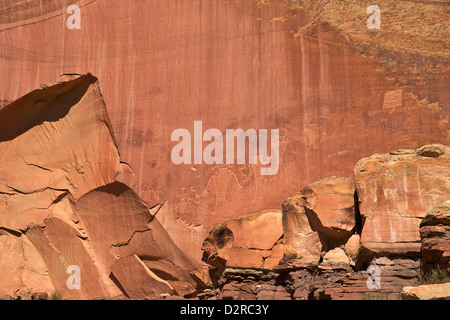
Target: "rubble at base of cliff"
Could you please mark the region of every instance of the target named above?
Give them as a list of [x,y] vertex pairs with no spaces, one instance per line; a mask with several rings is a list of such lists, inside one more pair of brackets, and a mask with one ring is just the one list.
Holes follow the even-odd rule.
[[[226,221],[212,230],[203,245],[205,261],[212,267],[212,282],[216,290],[208,289],[197,296],[202,299],[273,300],[331,300],[392,299],[450,299],[449,285],[436,286],[436,295],[433,295],[433,285],[418,285],[418,279],[434,270],[442,270],[443,276],[450,283],[450,204],[449,198],[450,164],[450,147],[437,144],[424,146],[416,150],[399,150],[382,155],[378,154],[361,160],[355,165],[354,176],[350,178],[331,177],[304,187],[301,191],[286,199],[280,211],[271,211]],[[282,221],[275,228],[274,221]]]

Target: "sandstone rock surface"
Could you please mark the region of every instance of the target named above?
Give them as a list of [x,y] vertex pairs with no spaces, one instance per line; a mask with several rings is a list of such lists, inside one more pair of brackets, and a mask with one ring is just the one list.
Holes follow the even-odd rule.
[[322,251],[327,251],[346,243],[349,238],[356,232],[358,218],[355,207],[355,185],[352,178],[330,177],[307,186],[302,189],[299,193],[295,194],[283,202],[283,230],[285,237],[286,252],[288,257],[291,253],[298,258],[296,263],[303,263],[317,265],[319,261]]
[[262,212],[237,219],[228,220],[213,229],[203,243],[202,249],[204,252],[204,261],[217,268],[217,277],[221,276],[223,272],[234,270],[239,273],[241,268],[244,273],[245,269],[264,270],[272,270],[279,262],[283,255],[284,242],[282,225],[281,221],[283,213],[279,210],[266,210]]
[[397,255],[420,255],[420,240],[419,225],[430,209],[448,199],[450,192],[450,147],[443,145],[437,144],[424,146],[416,150],[400,150],[385,154],[376,154],[370,157],[361,159],[355,166],[354,175],[358,197],[360,202],[359,209],[364,226],[361,236],[362,247],[376,255],[392,254]]
[[444,283],[442,284],[422,285],[415,287],[407,287],[403,288],[402,295],[402,300],[450,300],[450,283]]
[[[36,289],[52,297],[56,293],[70,299],[87,299],[118,296],[134,298],[146,298],[168,293],[183,296],[196,291],[196,284],[190,276],[198,264],[193,263],[173,242],[150,209],[132,189],[115,179],[128,165],[121,162],[114,135],[97,79],[88,74],[42,89],[36,90],[0,110],[0,206],[0,271],[4,274],[0,278],[0,294],[13,296],[17,290],[28,292]],[[76,266],[79,270],[80,288],[74,289],[69,287],[69,266]]]
[[[366,29],[367,3],[354,0],[252,0],[130,1],[129,6],[118,0],[22,0],[0,0],[0,246],[0,297],[18,294],[26,300],[39,295],[28,291],[31,287],[48,294],[64,291],[68,298],[112,297],[158,297],[173,294],[190,296],[198,284],[214,297],[206,267],[199,264],[203,251],[217,273],[215,280],[221,298],[320,299],[359,298],[367,289],[365,268],[371,263],[378,265],[391,292],[418,273],[422,259],[428,264],[448,262],[446,219],[420,226],[427,212],[449,198],[449,135],[450,74],[448,49],[449,29],[443,1],[383,1],[380,30]],[[193,122],[202,120],[204,129],[279,129],[279,171],[273,176],[260,176],[261,163],[233,165],[207,163],[176,165],[170,160],[172,131],[182,128],[192,132]],[[67,290],[68,265],[81,267],[83,291]],[[68,29],[68,5],[80,7],[81,29]],[[240,219],[260,211],[260,218]],[[207,235],[217,225],[216,235]],[[277,212],[283,201],[281,218]],[[59,76],[60,84],[51,85]],[[284,201],[288,195],[303,190]]]
[[324,270],[336,270],[340,269],[347,270],[351,270],[350,265],[350,261],[344,250],[338,247],[326,252],[324,256],[322,261],[319,266],[319,269]]
[[[217,297],[225,299],[264,299],[324,300],[399,299],[402,287],[411,286],[419,277],[424,263],[447,267],[449,246],[447,242],[448,200],[426,213],[424,210],[449,194],[448,145],[428,145],[415,150],[397,150],[385,155],[376,154],[355,164],[355,178],[330,177],[306,186],[299,192],[286,199],[282,205],[282,231],[272,224],[280,223],[279,212],[276,220],[270,221],[270,216],[265,217],[268,223],[250,223],[265,214],[227,221],[212,230],[204,243],[203,249],[208,257],[205,261],[221,270],[215,285],[219,290]],[[271,246],[282,234],[283,244],[277,257],[279,264],[263,272],[261,265],[261,256],[250,249],[253,240],[236,236],[229,228],[241,231],[240,235],[252,235],[261,248]],[[441,297],[444,289],[431,287],[426,294]],[[407,221],[390,220],[393,209],[400,212],[397,216]],[[261,234],[268,234],[268,243],[259,239]],[[419,223],[423,247],[416,236],[419,232]],[[409,227],[407,219],[414,219],[415,223]],[[275,236],[268,228],[279,231]],[[225,267],[225,263],[230,263],[230,268]],[[421,171],[412,176],[411,172]]]
[[[382,11],[382,27],[379,31],[366,29],[366,3],[353,0],[314,1],[254,0],[133,1],[127,6],[121,0],[24,1],[2,0],[0,13],[0,109],[40,86],[51,84],[62,74],[95,74],[100,81],[122,161],[129,163],[133,170],[123,171],[122,178],[151,207],[165,203],[168,213],[162,223],[177,245],[191,257],[201,258],[201,243],[212,228],[222,221],[277,207],[292,191],[331,175],[350,176],[355,162],[376,152],[386,152],[400,148],[415,148],[417,144],[444,143],[448,142],[449,80],[447,49],[449,36],[443,1],[384,1]],[[280,128],[280,169],[277,175],[270,177],[258,175],[259,165],[175,165],[170,161],[171,133],[180,127],[191,130],[194,120],[202,120],[205,127],[221,130],[243,128],[265,129]],[[69,29],[67,7],[75,4],[80,8],[81,29]]]
[[448,200],[432,208],[423,219],[420,224],[421,247],[422,259],[422,269],[425,274],[433,269],[438,268],[446,270],[450,276],[450,201]]

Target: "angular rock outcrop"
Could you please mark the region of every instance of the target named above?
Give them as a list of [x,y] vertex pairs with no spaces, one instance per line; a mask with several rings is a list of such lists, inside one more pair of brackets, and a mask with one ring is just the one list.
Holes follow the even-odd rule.
[[420,239],[419,226],[422,220],[431,208],[448,199],[450,192],[450,147],[443,145],[437,144],[422,147],[416,150],[399,150],[386,154],[377,154],[370,157],[361,159],[355,166],[354,175],[358,197],[360,202],[359,209],[364,226],[361,235],[362,247],[359,264],[364,266],[372,256],[401,255],[412,257],[420,255]]
[[[196,286],[189,273],[196,270],[195,264],[175,245],[156,217],[151,215],[148,207],[131,188],[119,182],[115,182],[92,191],[82,197],[76,204],[76,215],[89,238],[90,246],[95,257],[96,264],[104,277],[111,275],[124,290],[127,296],[135,298],[157,295],[157,293],[170,293],[182,296],[191,294],[195,292]],[[145,282],[152,283],[156,281],[163,284],[167,282],[171,291],[164,290],[160,292]],[[128,267],[136,271],[131,278]],[[142,291],[141,295],[137,294],[134,290]],[[148,294],[144,294],[146,290],[151,290]],[[134,279],[130,286],[130,278]]]
[[283,255],[284,241],[281,221],[283,213],[279,210],[266,210],[262,212],[237,219],[228,220],[213,229],[205,240],[202,247],[205,261],[216,268],[216,276],[219,277],[225,272],[229,273],[245,273],[245,269],[260,270],[272,270],[274,266],[278,264]]
[[425,274],[429,272],[433,269],[438,268],[445,270],[450,276],[450,200],[447,200],[430,210],[420,223],[421,248],[422,258],[422,270]]
[[331,177],[307,186],[300,191],[283,202],[283,230],[285,237],[285,243],[286,259],[292,262],[294,257],[296,264],[317,265],[321,257],[321,252],[330,250],[346,243],[349,238],[356,232],[358,218],[355,203],[355,185],[352,178]]
[[[52,296],[56,293],[70,299],[86,299],[119,296],[134,298],[157,297],[161,294],[188,295],[196,291],[196,284],[190,275],[200,265],[192,262],[174,243],[145,202],[130,188],[116,179],[129,166],[121,162],[115,139],[97,79],[88,74],[64,81],[47,88],[36,90],[0,110],[0,248],[0,294],[13,296],[18,291],[38,290]],[[79,289],[68,286],[72,275],[69,266],[77,266]]]

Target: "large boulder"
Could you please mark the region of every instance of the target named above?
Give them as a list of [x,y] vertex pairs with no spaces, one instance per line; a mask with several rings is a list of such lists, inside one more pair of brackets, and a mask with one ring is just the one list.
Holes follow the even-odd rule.
[[450,147],[439,144],[424,146],[418,149],[404,149],[391,152],[387,154],[376,154],[370,157],[361,159],[354,168],[354,177],[360,203],[359,208],[363,223],[363,227],[361,236],[360,265],[366,264],[374,255],[382,256],[391,255],[420,256],[420,238],[419,227],[422,220],[431,208],[448,199],[450,192]]
[[306,201],[301,193],[297,193],[285,200],[282,205],[283,211],[283,229],[285,240],[284,256],[281,264],[285,264],[289,261],[290,266],[295,260],[295,265],[314,266],[318,264],[320,259],[322,248],[327,245],[320,237],[318,232],[314,231],[311,227],[305,209]]
[[305,209],[312,228],[314,230],[323,235],[327,242],[327,247],[332,248],[346,243],[349,238],[356,230],[357,219],[356,215],[355,196],[356,187],[353,178],[334,177],[330,177],[311,184],[303,188],[300,192],[303,196],[306,202]]
[[327,251],[345,244],[350,237],[357,231],[357,215],[355,203],[355,185],[352,178],[330,177],[304,187],[300,192],[290,197],[283,202],[283,229],[285,237],[285,256],[288,260],[294,257],[297,264],[317,265],[320,259],[322,251]]

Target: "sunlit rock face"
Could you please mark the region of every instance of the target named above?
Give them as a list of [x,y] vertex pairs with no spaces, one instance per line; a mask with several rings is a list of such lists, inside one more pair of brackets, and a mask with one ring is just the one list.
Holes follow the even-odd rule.
[[[61,74],[94,74],[99,80],[122,162],[126,167],[117,179],[129,186],[151,207],[163,204],[160,221],[174,241],[189,256],[200,259],[202,242],[212,228],[226,220],[271,209],[280,210],[284,198],[307,185],[330,176],[351,177],[354,164],[361,158],[402,148],[415,148],[423,144],[448,142],[448,63],[443,55],[447,32],[438,26],[445,19],[440,2],[399,4],[395,1],[385,2],[381,9],[381,30],[368,30],[366,7],[358,1],[288,1],[215,0],[169,1],[133,1],[125,5],[120,0],[26,1],[1,0],[0,5],[0,107],[4,107],[34,89],[53,83]],[[192,132],[194,121],[202,121],[205,129],[279,129],[279,171],[274,175],[260,175],[262,163],[174,165],[169,156],[176,142],[171,141],[171,132],[182,127]],[[21,159],[18,164],[29,170],[39,170],[59,189],[73,188],[75,197],[110,179],[113,172],[108,166],[93,176],[86,191],[77,185],[82,183],[75,179],[74,186],[65,187],[64,172],[53,172],[26,165]],[[91,152],[95,158],[102,158],[100,166],[117,156],[107,149],[110,142]],[[47,188],[48,199],[57,199],[62,192]],[[431,18],[416,24],[423,11]],[[39,181],[30,181],[26,188],[36,189]],[[72,5],[78,6],[79,12],[66,10]],[[81,133],[73,132],[74,139]]]
[[156,215],[132,189],[116,179],[129,167],[121,162],[114,135],[97,79],[88,74],[69,81],[62,82],[48,88],[35,90],[0,110],[0,254],[0,296],[18,297],[22,294],[46,293],[48,297],[58,295],[66,299],[90,299],[102,297],[143,298],[159,298],[162,293],[183,296],[192,294],[196,289],[196,284],[189,274],[194,271],[200,272],[199,263],[192,262],[174,243],[158,220]]

